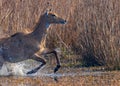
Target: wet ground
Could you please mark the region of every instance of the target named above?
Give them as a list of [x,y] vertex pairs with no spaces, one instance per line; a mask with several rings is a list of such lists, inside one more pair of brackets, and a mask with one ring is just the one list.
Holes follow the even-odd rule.
[[47,69],[43,69],[43,70],[38,72],[37,74],[26,76],[1,76],[0,79],[0,86],[120,86],[120,72],[118,71],[110,71],[112,72],[108,71],[107,72],[105,71],[91,71],[90,69],[72,68],[61,68],[61,70],[55,74],[53,73],[52,72],[52,68],[50,72],[46,71],[48,72],[44,71]]
[[[104,67],[82,68],[73,68],[61,67],[59,71],[55,74],[54,75],[53,70],[55,65],[52,66],[50,65],[49,64],[42,68],[35,74],[30,75],[26,75],[27,72],[39,65],[39,63],[37,63],[33,62],[33,63],[28,61],[28,62],[25,63],[23,62],[15,64],[9,64],[3,65],[2,69],[0,71],[0,86],[120,86],[120,71],[105,71]],[[7,69],[7,67],[9,69],[9,73]]]

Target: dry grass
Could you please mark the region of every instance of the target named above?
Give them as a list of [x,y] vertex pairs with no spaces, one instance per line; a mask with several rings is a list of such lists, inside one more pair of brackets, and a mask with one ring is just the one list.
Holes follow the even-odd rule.
[[[58,14],[62,17],[68,20],[67,24],[63,26],[62,25],[58,27],[57,25],[52,26],[49,32],[48,31],[47,44],[46,46],[51,47],[59,47],[63,50],[63,54],[66,56],[65,59],[69,59],[68,50],[68,48],[71,53],[72,54],[79,55],[78,59],[79,58],[83,60],[82,64],[86,66],[102,65],[106,65],[108,68],[115,69],[119,69],[120,67],[120,29],[120,23],[119,25],[120,19],[120,0],[75,0],[73,3],[73,0],[59,0],[61,1],[55,0],[49,0],[49,4],[48,5],[48,0],[0,0],[0,26],[1,34],[0,32],[1,37],[4,37],[15,33],[16,32],[20,31],[21,32],[25,32],[25,30],[32,30],[32,29],[36,23],[39,17],[46,9],[51,8],[53,12],[57,13]],[[71,59],[76,63],[75,59]],[[62,41],[60,40],[58,39],[62,39]]]
[[48,77],[30,77],[32,78],[28,77],[0,77],[0,86],[7,86],[5,85],[14,86],[119,86],[120,84],[120,76],[119,78],[120,73],[118,72],[109,72],[107,73],[106,73],[102,75],[98,76],[96,75],[80,76],[76,75],[78,76],[68,76],[60,77],[58,78],[58,82],[54,81],[52,78]]

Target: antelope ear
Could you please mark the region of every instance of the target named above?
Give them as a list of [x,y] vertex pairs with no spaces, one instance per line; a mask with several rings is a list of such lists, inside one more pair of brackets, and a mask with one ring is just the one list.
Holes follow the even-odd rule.
[[46,11],[46,15],[48,15],[51,10],[52,9],[47,9]]
[[51,10],[53,9],[49,9],[49,13]]

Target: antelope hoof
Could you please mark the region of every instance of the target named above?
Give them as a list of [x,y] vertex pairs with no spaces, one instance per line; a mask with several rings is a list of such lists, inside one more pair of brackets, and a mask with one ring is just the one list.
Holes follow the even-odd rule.
[[34,70],[30,70],[32,71],[27,72],[27,74],[32,74],[37,72]]
[[61,66],[59,65],[57,65],[54,70],[54,73],[56,73]]

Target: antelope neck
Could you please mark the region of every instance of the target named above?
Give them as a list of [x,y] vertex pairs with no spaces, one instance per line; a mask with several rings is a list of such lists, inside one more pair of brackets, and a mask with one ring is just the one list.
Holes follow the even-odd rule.
[[47,29],[50,25],[46,20],[44,16],[42,17],[41,17],[39,21],[36,25],[34,29],[35,29],[31,34],[31,36],[39,42],[41,42],[42,38],[44,35],[45,33],[46,35],[46,31]]

